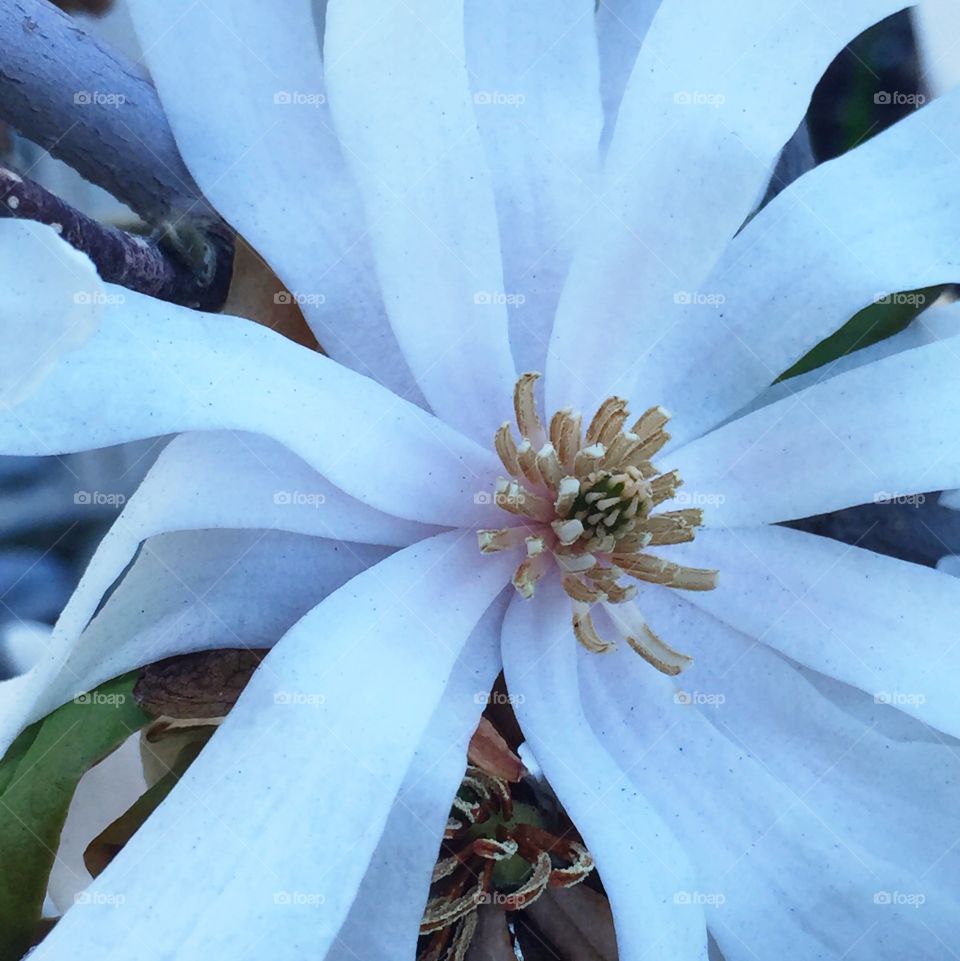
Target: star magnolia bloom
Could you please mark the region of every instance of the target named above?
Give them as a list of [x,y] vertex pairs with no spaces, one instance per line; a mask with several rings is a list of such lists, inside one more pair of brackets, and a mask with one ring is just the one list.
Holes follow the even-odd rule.
[[[136,665],[195,648],[277,643],[228,719],[171,796],[34,954],[36,958],[411,958],[437,848],[484,698],[502,665],[528,743],[584,838],[611,897],[622,958],[706,959],[709,932],[730,961],[760,957],[931,958],[957,952],[958,813],[953,791],[960,660],[954,629],[960,583],[939,573],[771,524],[895,494],[960,486],[960,354],[951,338],[916,346],[917,333],[768,393],[777,375],[879,293],[957,280],[960,96],[948,95],[840,159],[811,171],[746,222],[819,77],[840,46],[900,5],[882,1],[664,0],[653,19],[635,4],[550,3],[330,0],[319,24],[306,0],[275,9],[255,0],[133,0],[132,9],[185,160],[213,202],[278,271],[332,357],[319,356],[245,320],[202,314],[103,285],[45,229],[2,223],[5,269],[35,283],[45,311],[85,290],[99,329],[0,423],[0,449],[23,454],[78,450],[179,431],[98,551],[35,670],[1,687],[3,741],[62,701]],[[649,526],[655,477],[628,457],[630,435],[598,426],[613,469],[577,462],[572,425],[617,396],[636,410],[670,410],[672,441],[655,455],[667,476],[666,527]],[[524,407],[529,447],[499,437],[520,371],[544,371],[544,411],[561,413],[552,453]],[[600,657],[573,639],[570,603],[591,604],[596,639],[580,616],[581,640],[628,638],[677,677],[647,665],[623,643]],[[500,509],[498,445],[514,484],[543,499],[533,516]],[[525,567],[539,555],[595,558],[585,571]]]

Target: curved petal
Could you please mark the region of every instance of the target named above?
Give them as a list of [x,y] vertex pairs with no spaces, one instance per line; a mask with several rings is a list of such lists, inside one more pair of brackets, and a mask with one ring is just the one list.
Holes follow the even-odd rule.
[[185,961],[212,956],[252,957],[265,949],[278,961],[323,955],[337,935],[385,825],[396,794],[468,636],[510,576],[507,558],[478,566],[474,545],[451,532],[401,551],[352,580],[300,621],[273,650],[217,733],[162,806],[89,889],[89,900],[71,909],[36,952],[37,961],[95,953],[102,959],[173,955]]
[[47,893],[60,915],[66,911],[92,880],[83,856],[88,844],[132,806],[149,789],[143,774],[139,734],[133,734],[120,748],[89,770],[79,781],[61,832],[59,849],[50,874]]
[[605,121],[603,136],[604,145],[608,144],[615,128],[618,113],[625,89],[644,38],[661,0],[601,0],[596,7],[596,26],[601,78],[600,87]]
[[512,589],[495,600],[478,624],[453,670],[450,683],[429,723],[397,795],[382,836],[352,907],[325,961],[389,961],[416,956],[417,939],[433,871],[450,808],[465,771],[468,745],[500,668],[499,640],[504,611]]
[[676,958],[707,958],[707,941],[702,909],[693,904],[677,910],[676,893],[693,889],[693,876],[686,856],[666,822],[656,814],[645,795],[628,785],[628,769],[615,763],[594,736],[581,707],[577,671],[577,645],[570,626],[569,600],[554,580],[541,586],[532,600],[513,599],[504,623],[503,658],[505,675],[521,728],[546,776],[594,856],[611,903],[617,930],[619,955],[625,961],[639,961],[667,949]]
[[[816,83],[837,52],[860,31],[903,6],[898,0],[852,0],[841,5],[829,0],[746,0],[733,5],[706,0],[664,0],[656,13],[627,84],[607,160],[602,196],[588,225],[558,311],[548,368],[548,410],[570,405],[589,411],[614,392],[631,398],[638,406],[668,402],[666,398],[638,395],[646,386],[637,362],[678,323],[675,300],[693,296],[762,193],[781,149],[800,123]],[[584,337],[598,343],[584,371]]]
[[929,307],[903,330],[891,336],[845,355],[805,373],[775,382],[730,419],[735,419],[838,375],[904,351],[936,342],[960,334],[960,303],[955,302]]
[[[589,718],[606,746],[679,835],[697,868],[699,886],[688,900],[704,904],[711,932],[728,961],[750,961],[781,956],[846,958],[855,961],[905,956],[937,961],[956,947],[956,904],[944,877],[923,877],[933,844],[913,852],[911,842],[918,831],[903,822],[910,810],[872,795],[859,806],[863,826],[849,824],[861,761],[858,757],[831,778],[825,767],[857,748],[844,738],[850,727],[841,727],[815,745],[806,745],[808,714],[798,712],[788,694],[772,687],[768,697],[780,699],[780,710],[793,714],[792,737],[780,742],[766,730],[767,716],[752,702],[743,705],[758,733],[756,745],[721,730],[723,706],[699,707],[677,694],[673,681],[657,676],[625,649],[611,655],[582,657],[584,696]],[[914,769],[916,759],[894,754],[903,766],[875,776],[878,788]],[[870,823],[904,829],[899,838],[865,837]],[[771,744],[780,743],[787,756],[768,767]],[[953,819],[949,815],[939,823],[936,836],[945,840]],[[704,646],[705,656],[710,643],[722,643],[722,637],[708,637]],[[788,781],[779,777],[788,764],[792,769]],[[753,692],[741,687],[742,699]],[[837,797],[846,788],[850,798]]]
[[[942,743],[906,741],[886,736],[875,719],[856,719],[828,699],[795,665],[766,646],[714,620],[698,641],[704,689],[722,694],[722,699],[690,698],[704,717],[726,737],[759,760],[772,775],[789,786],[848,843],[852,841],[887,862],[903,865],[905,876],[913,875],[925,889],[941,889],[956,900],[960,887],[960,848],[954,843],[960,835],[960,813],[950,799],[955,796],[955,748],[946,737]],[[716,670],[710,653],[719,647],[735,667]],[[893,704],[878,706],[889,711]]]
[[426,398],[439,417],[487,443],[503,420],[516,377],[509,347],[502,267],[490,173],[484,159],[465,71],[463,0],[417,0],[385,7],[376,0],[330,0],[326,11],[325,58],[332,113],[348,162],[363,194],[370,236],[387,310],[397,339]]
[[933,570],[806,533],[778,527],[700,532],[694,543],[671,548],[671,559],[720,569],[720,587],[712,591],[689,595],[688,600],[727,624],[807,666],[884,699],[926,723],[954,735],[960,734],[960,710],[955,693],[955,679],[960,673],[960,647],[955,628],[960,592],[958,580]]
[[55,707],[113,677],[173,655],[218,648],[268,648],[326,596],[389,554],[389,549],[266,530],[209,530],[167,533],[146,540],[128,572],[75,642],[64,653],[61,630],[52,640],[47,660],[37,669],[38,697],[29,718],[44,716]]
[[[122,303],[106,305],[98,333],[86,344],[61,360],[56,377],[48,378],[33,395],[0,420],[0,451],[20,454],[57,453],[105,446],[136,438],[190,430],[238,430],[259,432],[278,440],[347,493],[389,514],[439,524],[469,526],[485,515],[490,522],[499,521],[500,509],[477,502],[476,493],[489,491],[499,471],[496,458],[433,417],[371,381],[256,324],[229,317],[205,314],[125,291]],[[424,495],[424,476],[432,479],[428,497]]]
[[727,424],[670,455],[670,461],[686,482],[684,498],[710,505],[706,522],[712,526],[747,526],[815,515],[850,506],[914,493],[960,486],[960,446],[956,440],[960,416],[960,397],[954,388],[960,371],[960,342],[952,338],[891,356],[820,383]]
[[[381,513],[344,493],[283,445],[263,435],[234,431],[202,431],[179,435],[168,444],[140,486],[131,505],[136,504],[145,537],[164,530],[189,530],[207,528],[245,528],[278,529],[335,540],[402,547],[438,532],[437,528]],[[127,513],[124,520],[130,528],[137,522]]]
[[[104,302],[104,288],[88,258],[60,240],[53,228],[31,221],[4,219],[0,221],[0,246],[4,251],[0,263],[0,408],[13,406],[31,395],[64,355],[81,346],[95,333]],[[29,324],[30,337],[22,336],[23,324]],[[37,284],[35,277],[43,277],[43,284]]]
[[949,0],[923,0],[911,10],[914,29],[920,53],[922,73],[925,87],[938,94],[954,88],[960,81],[960,65],[955,54],[955,40],[960,23],[956,4]]
[[670,330],[650,348],[636,373],[636,385],[672,410],[675,442],[698,436],[751,400],[793,363],[862,308],[890,294],[954,281],[960,274],[960,224],[956,215],[960,202],[960,90],[920,110],[858,148],[805,174],[763,209],[732,242],[702,288],[714,301],[673,307]]
[[[119,673],[145,660],[139,653],[139,638],[151,628],[126,626],[120,635],[112,636],[110,630],[95,643],[84,643],[74,656],[76,644],[107,593],[134,558],[143,541],[169,531],[201,530],[211,535],[211,543],[219,543],[212,528],[287,529],[306,534],[327,533],[339,541],[351,536],[360,539],[413,535],[416,526],[377,514],[326,484],[317,485],[294,455],[265,438],[237,433],[213,432],[183,435],[170,443],[101,543],[60,617],[45,648],[45,656],[31,673],[0,684],[0,750],[4,750],[24,725],[82,690],[90,689],[87,682],[106,666],[97,663],[122,635],[130,643],[119,645],[121,660],[108,662]],[[345,579],[383,554],[358,544],[338,546],[334,544],[317,549],[335,556],[340,549]],[[290,495],[290,504],[277,504],[270,489]],[[326,495],[337,517],[317,518],[327,506]],[[296,588],[284,585],[296,610]],[[159,635],[168,643],[190,643],[166,636],[162,628]],[[297,492],[305,496],[302,504],[294,502]],[[317,602],[324,590],[307,598]],[[153,648],[157,658],[166,656]],[[225,537],[243,537],[235,532]]]
[[340,362],[374,378],[410,400],[419,396],[388,324],[377,287],[360,200],[347,175],[339,144],[332,130],[311,0],[289,0],[281,12],[254,0],[172,0],[159,4],[146,0],[132,0],[129,4],[144,50],[144,54],[186,164],[206,196],[268,262],[296,298],[324,350]]
[[499,226],[511,344],[519,371],[545,371],[547,347],[559,296],[580,231],[578,226],[594,201],[599,164],[598,146],[602,124],[597,43],[593,30],[595,0],[537,0],[520,6],[507,0],[468,0],[466,7],[467,67],[484,150],[492,175]]

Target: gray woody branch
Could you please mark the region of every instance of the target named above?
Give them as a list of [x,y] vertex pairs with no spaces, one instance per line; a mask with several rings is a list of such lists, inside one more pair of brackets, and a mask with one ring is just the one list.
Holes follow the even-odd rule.
[[[131,237],[104,228],[102,237],[109,247],[97,255],[98,238],[92,221],[75,212],[76,228],[70,236],[85,238],[85,250],[97,263],[114,261],[114,276],[128,287],[185,303],[182,287],[171,280],[186,269],[196,274],[196,284],[207,292],[200,300],[211,310],[211,303],[225,299],[232,263],[232,232],[212,209],[184,165],[157,94],[143,69],[85,33],[77,22],[45,0],[1,0],[0,5],[0,118],[129,206],[152,225],[163,229],[160,241],[151,244],[156,255],[172,262],[160,269],[155,258],[143,259],[143,245]],[[32,206],[31,218],[64,224],[64,204],[33,184],[18,201]],[[121,247],[136,256],[124,266],[115,261]],[[26,216],[22,205],[18,214],[3,202],[0,215]]]

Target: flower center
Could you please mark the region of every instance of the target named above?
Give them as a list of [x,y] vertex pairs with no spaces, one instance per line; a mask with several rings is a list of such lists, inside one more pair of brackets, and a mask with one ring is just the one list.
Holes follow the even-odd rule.
[[533,393],[538,374],[522,374],[514,391],[515,414],[521,440],[517,445],[509,423],[504,423],[495,436],[495,447],[508,475],[497,480],[496,503],[521,521],[515,526],[478,532],[480,550],[485,553],[525,546],[527,555],[514,574],[513,583],[523,597],[533,597],[536,583],[555,565],[572,604],[573,633],[591,652],[606,652],[614,645],[598,635],[591,609],[601,604],[616,631],[656,669],[675,676],[693,660],[669,647],[650,629],[634,603],[636,585],[620,583],[623,576],[682,590],[711,590],[717,585],[717,571],[683,566],[645,551],[649,548],[692,541],[703,519],[699,508],[655,512],[656,507],[673,498],[682,482],[676,471],[661,473],[651,462],[670,438],[664,429],[670,415],[661,407],[650,408],[625,430],[630,417],[626,401],[616,396],[605,400],[584,432],[581,415],[567,408],[554,413],[547,430],[540,421]]

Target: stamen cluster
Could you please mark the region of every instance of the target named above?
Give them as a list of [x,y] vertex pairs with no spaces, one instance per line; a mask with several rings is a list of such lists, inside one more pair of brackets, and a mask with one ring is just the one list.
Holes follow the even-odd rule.
[[549,887],[569,888],[580,883],[593,871],[595,861],[581,842],[565,834],[558,836],[543,828],[537,808],[514,801],[512,784],[475,766],[469,766],[455,799],[431,882],[431,892],[420,927],[422,941],[417,961],[463,961],[478,927],[478,908],[489,904],[509,913],[530,907]]
[[703,520],[701,509],[691,508],[653,513],[659,505],[674,498],[682,482],[676,471],[660,473],[651,462],[670,438],[664,429],[670,415],[661,407],[651,407],[626,429],[630,417],[626,401],[616,396],[605,400],[584,432],[581,415],[566,407],[553,415],[547,430],[541,422],[533,392],[539,375],[529,372],[520,377],[514,392],[515,417],[521,440],[516,443],[509,423],[504,423],[495,435],[495,447],[508,476],[498,479],[495,496],[499,506],[519,519],[515,526],[479,532],[480,549],[485,553],[524,546],[527,552],[512,581],[523,597],[532,597],[538,580],[555,565],[573,608],[573,630],[579,641],[591,651],[605,652],[614,646],[597,633],[590,609],[601,603],[621,636],[642,656],[663,673],[677,674],[692,662],[690,658],[673,650],[651,631],[632,601],[637,595],[636,585],[619,583],[623,576],[682,590],[711,590],[717,585],[717,571],[683,566],[644,551],[649,548],[691,541]]

